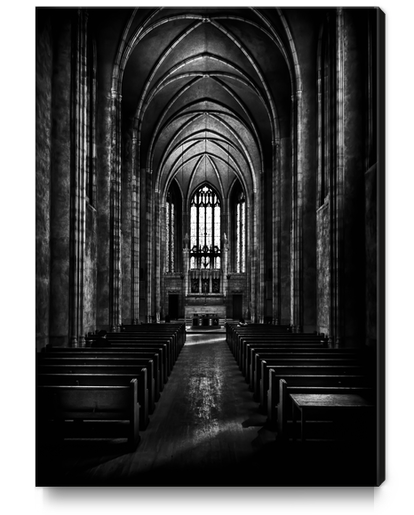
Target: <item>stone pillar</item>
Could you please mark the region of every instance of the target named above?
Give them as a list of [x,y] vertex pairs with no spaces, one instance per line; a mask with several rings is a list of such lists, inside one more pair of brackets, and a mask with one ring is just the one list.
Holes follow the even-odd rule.
[[273,224],[272,247],[273,260],[272,285],[272,301],[273,313],[272,322],[277,325],[280,324],[281,313],[280,312],[280,233],[281,229],[280,225],[281,221],[280,211],[281,207],[280,182],[281,182],[280,157],[281,148],[280,147],[280,140],[278,139],[272,142],[272,149],[273,153],[272,160],[272,216]]
[[101,89],[99,93],[99,98],[98,121],[100,129],[97,133],[97,249],[97,318],[96,323],[98,329],[108,329],[110,317],[110,299],[111,265],[110,261],[111,251],[111,244],[110,240],[111,224],[110,200],[111,194],[111,96],[108,90],[104,90],[104,85],[100,84]]
[[[369,116],[367,83],[369,72],[366,62],[368,57],[368,10],[365,10],[362,18],[354,10],[341,9],[338,14],[338,23],[342,25],[342,36],[338,34],[342,41],[342,85],[343,149],[342,234],[342,268],[343,304],[342,309],[343,317],[340,321],[340,345],[345,346],[365,346],[366,317],[368,310],[368,301],[365,288],[368,279],[365,268],[366,228],[365,204],[367,200],[365,192],[366,157],[369,151],[367,142],[369,130],[366,126]],[[378,56],[372,56],[375,61]]]
[[251,227],[252,235],[250,239],[251,246],[250,259],[251,266],[250,285],[250,303],[249,308],[251,321],[256,324],[257,318],[257,283],[258,279],[257,260],[257,255],[259,243],[258,220],[259,209],[256,202],[257,195],[254,190],[251,195],[251,209],[253,214],[251,222]]
[[[154,210],[153,227],[155,227],[155,232],[156,238],[154,246],[155,262],[155,275],[154,279],[155,285],[155,319],[156,323],[160,323],[161,299],[161,230],[160,209],[160,198],[159,190],[155,190],[154,195]],[[162,225],[165,226],[164,222]]]
[[111,146],[112,150],[111,171],[111,194],[110,198],[111,230],[110,236],[111,246],[111,271],[110,294],[110,331],[118,331],[122,321],[121,290],[121,196],[122,189],[121,178],[121,140],[120,113],[122,96],[113,88],[111,94]]
[[139,211],[140,199],[139,194],[140,190],[139,169],[136,158],[137,150],[137,140],[135,135],[132,142],[132,203],[131,207],[132,227],[132,259],[131,286],[132,290],[131,311],[132,324],[139,324],[139,313],[140,267],[140,248],[139,244],[140,240],[140,220]]
[[184,287],[183,297],[184,299],[184,303],[186,302],[186,298],[189,292],[189,240],[188,233],[186,233],[184,238],[183,241],[183,271],[184,279],[183,283]]
[[344,243],[343,238],[344,181],[344,72],[343,68],[344,62],[344,49],[343,10],[338,7],[336,21],[336,43],[337,47],[336,66],[336,160],[334,174],[334,182],[331,188],[331,312],[330,335],[333,340],[333,346],[340,346],[344,331],[343,325],[344,321],[343,288],[343,247]]
[[[52,78],[51,105],[52,109],[51,130],[50,185],[50,266],[49,303],[49,343],[53,345],[69,345],[72,327],[70,323],[71,281],[70,245],[71,233],[71,169],[73,165],[71,157],[71,147],[74,139],[71,124],[71,87],[73,70],[71,66],[72,41],[73,27],[75,20],[66,16],[59,28],[57,40],[54,46],[54,66]],[[76,11],[72,17],[76,19]]]
[[133,192],[133,177],[132,140],[129,133],[124,138],[124,145],[125,149],[123,153],[125,157],[122,166],[122,201],[121,205],[122,209],[121,224],[122,229],[121,250],[121,276],[122,280],[121,297],[121,301],[122,323],[129,324],[133,323],[132,306],[132,264],[133,242],[133,236],[132,232],[133,228],[132,212]]
[[265,288],[266,284],[265,269],[266,262],[265,243],[265,230],[266,208],[269,208],[266,201],[266,197],[265,193],[266,189],[265,184],[265,175],[263,170],[261,170],[259,176],[259,182],[262,195],[262,200],[259,204],[258,209],[258,216],[259,224],[257,229],[258,231],[259,248],[257,259],[258,257],[257,283],[258,287],[257,296],[257,317],[256,321],[259,323],[264,323]]
[[223,294],[226,298],[228,291],[228,279],[227,277],[229,273],[228,257],[229,253],[229,248],[228,239],[226,233],[224,233],[222,246],[223,250],[223,264],[222,268]]
[[302,231],[303,177],[302,120],[302,91],[297,91],[295,95],[292,95],[292,181],[292,210],[291,233],[291,324],[297,332],[301,332],[303,327],[303,235]]
[[152,178],[152,170],[148,169],[146,172],[146,189],[147,207],[146,211],[147,245],[147,314],[147,322],[151,324],[153,313],[153,279],[154,275],[153,264],[153,240],[152,236],[153,222],[153,201]]
[[80,9],[78,13],[78,21],[75,80],[76,87],[73,114],[74,159],[73,168],[72,195],[71,224],[71,307],[70,313],[71,325],[71,346],[85,346],[84,329],[84,294],[85,272],[85,242],[86,200],[86,178],[87,164],[86,160],[87,154],[86,150],[87,140],[87,46],[87,11]]
[[291,208],[292,168],[292,161],[291,156],[292,150],[290,138],[286,137],[281,139],[280,150],[280,194],[279,198],[280,204],[280,268],[280,323],[284,325],[291,324],[291,254],[290,250],[291,246],[291,220],[292,212]]

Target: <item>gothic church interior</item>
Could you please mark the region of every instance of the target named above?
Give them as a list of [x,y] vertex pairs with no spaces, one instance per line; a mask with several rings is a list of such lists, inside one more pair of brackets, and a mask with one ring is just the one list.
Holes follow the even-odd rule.
[[[381,361],[382,323],[380,315],[382,226],[383,162],[381,106],[384,99],[380,81],[383,14],[376,8],[318,8],[151,7],[145,8],[36,8],[36,349],[39,356],[48,348],[84,349],[99,332],[115,335],[144,328],[155,333],[162,325],[187,328],[186,343],[214,340],[227,327],[243,320],[250,327],[285,328],[291,335],[321,335],[329,349],[353,349],[370,352],[376,364]],[[382,389],[376,377],[375,399]],[[169,390],[166,382],[160,400]]]

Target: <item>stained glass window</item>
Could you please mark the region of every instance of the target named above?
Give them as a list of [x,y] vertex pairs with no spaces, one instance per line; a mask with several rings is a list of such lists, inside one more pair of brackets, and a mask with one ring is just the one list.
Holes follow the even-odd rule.
[[236,272],[245,272],[246,268],[246,224],[246,205],[244,193],[243,192],[237,197],[236,212]]
[[220,258],[221,252],[220,240],[221,220],[221,210],[220,201],[213,189],[205,185],[198,189],[192,198],[190,212],[190,265],[192,269],[215,269],[220,268],[221,262]]

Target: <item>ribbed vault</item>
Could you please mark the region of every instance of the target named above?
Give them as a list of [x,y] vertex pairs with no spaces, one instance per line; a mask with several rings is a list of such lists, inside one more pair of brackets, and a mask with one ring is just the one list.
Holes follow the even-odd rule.
[[[201,8],[171,9],[131,9],[118,51],[112,87],[122,96],[122,128],[134,134],[137,142],[138,168],[150,170],[153,174],[153,185],[164,195],[174,177],[187,198],[196,187],[208,179],[226,197],[232,184],[237,177],[247,191],[257,191],[260,173],[271,173],[273,165],[272,142],[284,135],[290,135],[292,68],[280,36],[274,32],[275,22],[269,23],[265,16],[252,9]],[[277,18],[277,11],[273,11],[272,16]]]

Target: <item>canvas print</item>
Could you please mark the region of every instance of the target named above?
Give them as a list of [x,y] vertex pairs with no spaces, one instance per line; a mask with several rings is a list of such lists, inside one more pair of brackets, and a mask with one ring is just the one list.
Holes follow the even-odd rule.
[[379,8],[193,7],[79,8],[37,7],[36,12],[36,486],[216,486],[379,486],[384,480],[384,28],[384,14]]

